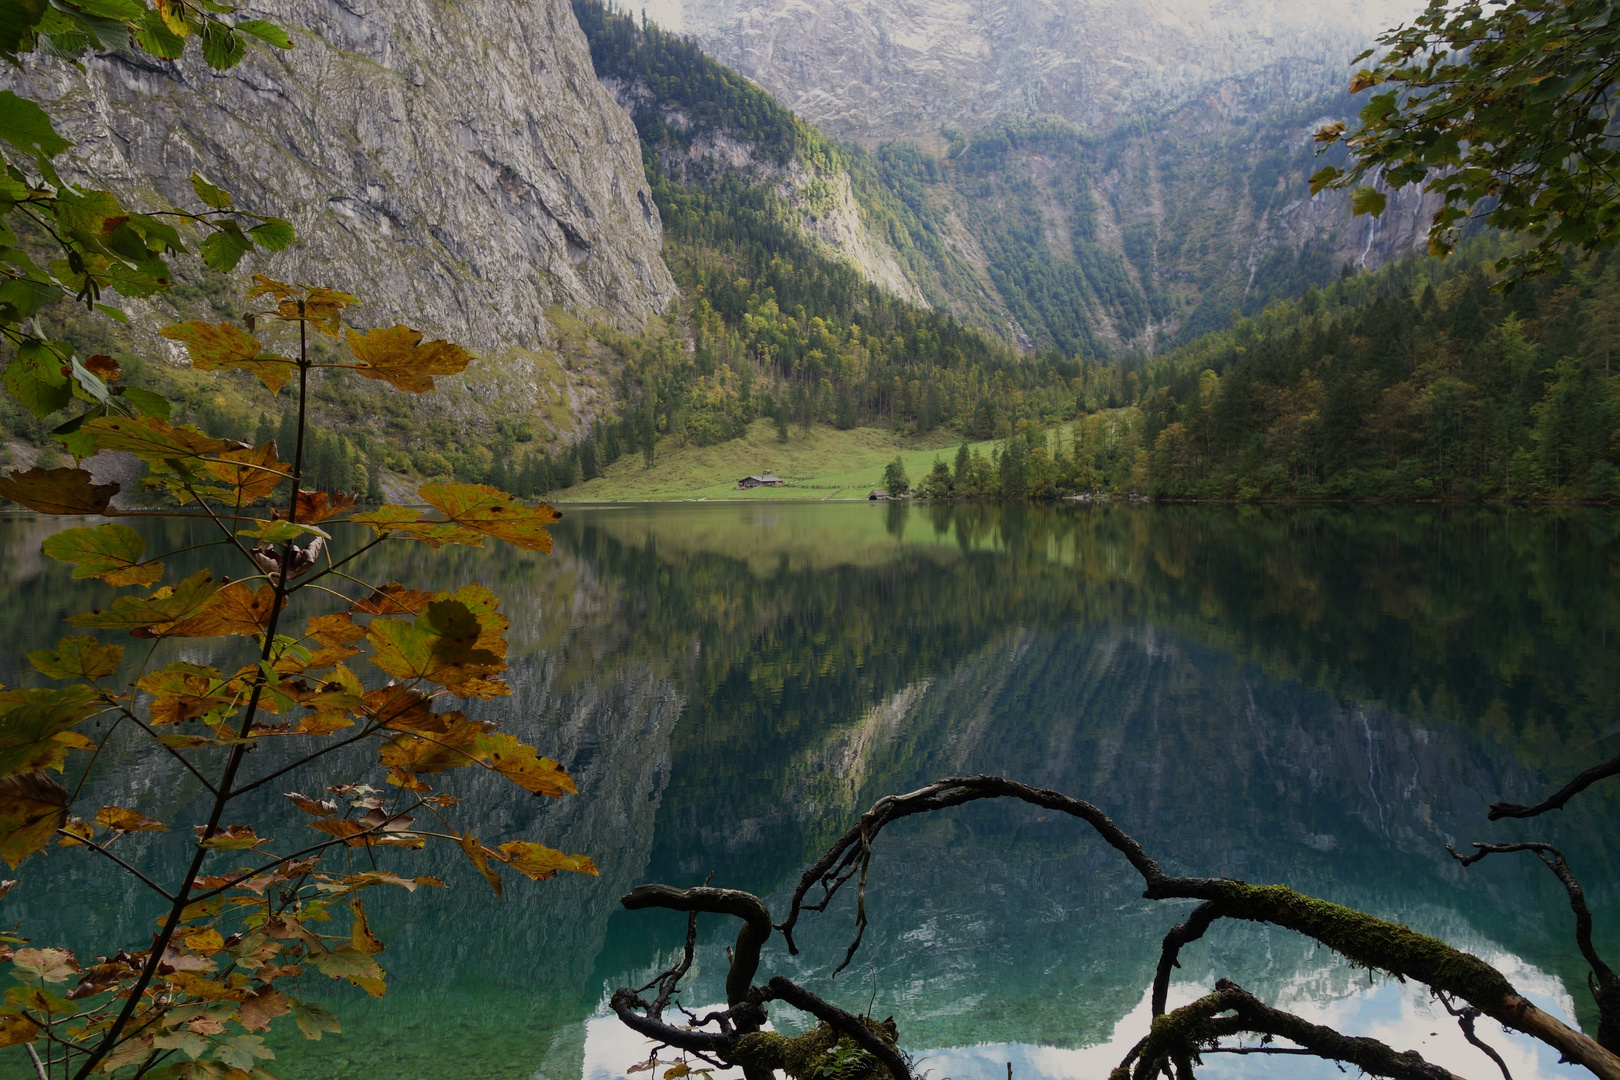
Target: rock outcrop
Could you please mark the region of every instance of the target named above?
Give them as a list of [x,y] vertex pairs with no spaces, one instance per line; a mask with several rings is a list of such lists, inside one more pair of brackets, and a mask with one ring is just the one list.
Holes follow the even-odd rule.
[[61,131],[77,143],[66,173],[144,201],[196,206],[188,179],[194,169],[232,192],[242,208],[289,217],[298,228],[301,244],[254,267],[276,276],[349,288],[364,297],[366,322],[405,321],[487,352],[537,348],[548,339],[545,311],[554,304],[638,326],[673,296],[674,284],[661,257],[661,221],[644,179],[636,130],[595,78],[590,56],[567,0],[289,0],[246,7],[290,29],[297,48],[284,52],[253,46],[243,64],[226,74],[207,69],[194,49],[178,64],[116,54],[90,60],[82,72],[40,56],[6,84],[52,104]]
[[1288,57],[1316,70],[1339,72],[1363,41],[1420,10],[1415,0],[1329,0],[1308,5],[1287,0],[893,0],[847,3],[830,0],[654,0],[644,6],[653,21],[694,36],[710,54],[755,79],[807,120],[846,138],[932,137],[947,123],[975,128],[1003,113],[1058,115],[1090,131],[1180,102],[1203,88]]

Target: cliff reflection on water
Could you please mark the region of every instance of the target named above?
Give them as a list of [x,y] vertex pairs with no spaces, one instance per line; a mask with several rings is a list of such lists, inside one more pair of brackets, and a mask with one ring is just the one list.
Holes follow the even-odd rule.
[[[380,1002],[312,983],[303,995],[340,1004],[347,1034],[316,1044],[279,1040],[281,1076],[567,1077],[632,1063],[597,1017],[607,991],[655,972],[681,940],[678,918],[618,911],[615,899],[637,881],[716,882],[782,901],[801,868],[875,798],[960,772],[998,772],[1096,801],[1173,871],[1282,882],[1393,918],[1519,967],[1520,982],[1591,1021],[1561,895],[1539,864],[1502,859],[1461,872],[1443,845],[1535,835],[1565,845],[1599,912],[1599,947],[1617,943],[1616,789],[1593,791],[1552,820],[1487,824],[1488,801],[1527,800],[1620,745],[1615,685],[1616,521],[1608,515],[1481,511],[758,504],[571,508],[549,559],[500,550],[379,555],[368,576],[442,585],[477,579],[497,590],[512,618],[513,696],[486,710],[565,762],[582,793],[550,807],[493,795],[477,834],[523,833],[597,858],[603,877],[512,888],[500,905],[454,861],[414,870],[453,878],[455,890],[393,901],[375,916],[393,986]],[[809,918],[796,959],[773,943],[764,966],[811,982],[845,1004],[897,1016],[911,1048],[973,1048],[936,1053],[936,1075],[991,1076],[1016,1054],[1025,1075],[1091,1075],[1092,1047],[1140,1012],[1161,937],[1183,908],[1146,904],[1128,867],[1081,827],[1023,807],[976,806],[893,830],[876,847],[866,943],[853,968],[828,983],[852,927],[848,905]],[[1183,994],[1222,975],[1324,1017],[1358,1010],[1367,1024],[1442,1032],[1398,986],[1366,991],[1367,978],[1288,934],[1224,925],[1186,954]],[[29,872],[0,913],[37,937],[139,938],[152,914],[65,852]],[[35,556],[42,527],[24,519],[0,523],[9,582],[0,609],[9,640],[33,648],[53,637],[52,617],[94,603],[95,593]],[[730,926],[706,922],[692,1000],[717,1000]],[[169,784],[163,760],[99,777],[96,797]],[[152,543],[183,547],[187,525],[163,524]]]

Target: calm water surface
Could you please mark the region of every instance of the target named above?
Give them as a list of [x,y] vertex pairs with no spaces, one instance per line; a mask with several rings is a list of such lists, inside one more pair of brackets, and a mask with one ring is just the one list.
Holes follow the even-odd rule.
[[[614,1079],[644,1054],[602,1007],[613,987],[645,983],[679,947],[679,917],[619,911],[616,898],[643,880],[748,888],[779,909],[801,869],[876,798],[962,772],[999,772],[1097,802],[1174,872],[1281,882],[1439,934],[1496,962],[1546,1007],[1593,1022],[1561,892],[1539,863],[1503,857],[1462,872],[1443,845],[1534,836],[1563,844],[1599,912],[1599,947],[1620,946],[1619,785],[1536,824],[1486,822],[1489,801],[1528,801],[1620,746],[1615,632],[1620,629],[1620,521],[1606,514],[1359,510],[753,504],[569,508],[551,558],[500,549],[379,552],[366,574],[444,588],[477,579],[497,590],[511,619],[513,696],[483,709],[569,766],[581,794],[545,807],[494,786],[470,825],[485,842],[522,836],[595,856],[601,878],[511,884],[504,903],[448,856],[417,855],[411,873],[438,873],[456,886],[372,904],[392,988],[380,1001],[313,978],[297,994],[335,1007],[346,1030],[317,1044],[281,1037],[273,1070],[285,1080],[349,1077]],[[1161,936],[1187,907],[1148,904],[1125,863],[1078,824],[1024,807],[976,806],[890,830],[875,848],[866,943],[851,969],[829,982],[851,931],[853,898],[803,925],[799,958],[772,942],[763,973],[783,972],[849,1007],[899,1017],[903,1041],[936,1076],[1102,1077],[1147,1026],[1146,995]],[[1224,924],[1187,952],[1175,995],[1185,1001],[1224,975],[1284,1007],[1413,1049],[1470,1077],[1496,1074],[1424,993],[1355,970],[1287,933]],[[42,943],[139,945],[156,911],[69,851],[26,865],[0,916]],[[1,520],[0,683],[34,683],[14,658],[56,639],[60,617],[106,598],[37,553],[52,521]],[[171,763],[130,749],[95,778],[87,801],[139,798],[175,823],[200,812]],[[689,1002],[718,1001],[731,925],[705,921]],[[1210,1059],[1209,1076],[1339,1076],[1292,1060]],[[1526,1041],[1497,1038],[1518,1078],[1572,1075]],[[180,548],[201,535],[187,522],[151,526],[154,549]],[[3,1076],[29,1075],[17,1049],[0,1051]],[[352,778],[358,758],[302,786]],[[191,660],[226,659],[191,644]]]

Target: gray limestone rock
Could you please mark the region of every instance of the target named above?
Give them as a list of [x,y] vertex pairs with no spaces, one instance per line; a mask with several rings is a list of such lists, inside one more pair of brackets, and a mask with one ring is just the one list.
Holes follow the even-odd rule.
[[83,71],[37,56],[24,73],[4,75],[5,84],[51,104],[60,131],[77,143],[64,173],[143,202],[198,206],[188,180],[194,169],[233,193],[243,209],[290,218],[299,229],[300,244],[253,267],[280,278],[346,288],[366,299],[358,319],[374,325],[402,321],[485,352],[537,348],[549,338],[544,312],[553,305],[600,314],[633,328],[664,307],[675,287],[660,254],[662,225],[645,182],[635,128],[595,78],[589,52],[567,0],[287,0],[247,4],[244,12],[287,26],[297,45],[288,53],[251,45],[247,59],[232,72],[211,72],[194,49],[178,64],[118,55],[88,59]]
[[1315,4],[1289,0],[883,0],[650,0],[644,6],[654,22],[693,35],[708,52],[758,81],[807,120],[848,138],[931,137],[946,123],[975,128],[1003,113],[1058,115],[1090,131],[1183,102],[1215,82],[1244,76],[1284,58],[1340,77],[1348,58],[1380,30],[1408,18],[1422,7],[1414,0],[1324,0]]

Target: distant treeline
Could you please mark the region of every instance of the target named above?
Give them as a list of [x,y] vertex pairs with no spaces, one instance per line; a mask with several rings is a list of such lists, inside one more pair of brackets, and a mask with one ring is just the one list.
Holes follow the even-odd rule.
[[1614,351],[1620,343],[1620,262],[1610,255],[1522,285],[1506,295],[1491,288],[1492,241],[1483,240],[1444,263],[1415,257],[1376,274],[1345,280],[1214,333],[1154,363],[1145,375],[1141,404],[1144,469],[1134,480],[1156,495],[1231,498],[1278,497],[1610,500],[1620,495],[1620,428]]

